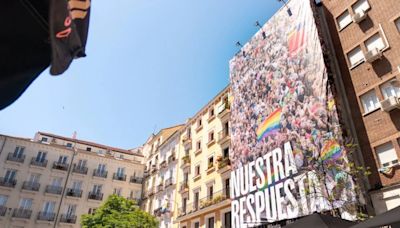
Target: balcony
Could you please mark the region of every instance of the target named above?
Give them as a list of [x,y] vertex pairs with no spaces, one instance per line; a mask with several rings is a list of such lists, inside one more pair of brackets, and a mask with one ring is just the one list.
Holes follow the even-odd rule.
[[60,221],[60,223],[62,223],[75,224],[76,222],[77,216],[75,215],[61,214]]
[[182,168],[184,168],[188,166],[190,166],[191,161],[190,160],[190,155],[188,154],[182,157],[183,164],[182,162]]
[[156,191],[157,193],[163,191],[164,187],[163,186],[162,180],[159,185],[158,184],[156,189],[158,189]]
[[219,157],[217,158],[218,166],[218,172],[222,173],[227,171],[230,170],[230,165],[231,163],[229,157]]
[[180,190],[179,190],[181,194],[182,194],[189,191],[189,188],[188,181],[183,181],[185,182],[181,182],[180,186]]
[[88,172],[88,167],[82,166],[81,166],[74,164],[73,167],[72,172],[75,173],[86,175]]
[[42,212],[42,211],[38,213],[37,220],[42,221],[47,221],[51,222],[55,220],[55,213],[49,212]]
[[168,163],[170,164],[176,160],[175,154],[173,154],[169,156],[168,159]]
[[221,105],[218,106],[218,117],[222,119],[223,118],[228,114],[230,113],[230,105],[228,101],[224,101]]
[[45,159],[39,160],[38,161],[36,157],[32,157],[30,164],[32,166],[40,167],[45,168],[47,166],[48,160]]
[[101,201],[103,198],[103,193],[95,192],[89,192],[88,199],[92,200],[96,200]]
[[161,169],[168,167],[167,166],[167,161],[165,160],[161,162],[160,165]]
[[45,193],[57,195],[61,195],[63,187],[59,186],[51,185],[47,185],[44,191]]
[[153,174],[157,172],[158,170],[157,166],[156,165],[152,165],[151,170],[151,174]]
[[65,163],[55,162],[54,161],[52,168],[56,170],[67,171],[68,171],[69,165]]
[[126,176],[128,175],[118,173],[114,173],[113,176],[113,180],[124,181],[126,181]]
[[182,140],[183,146],[184,144],[185,149],[191,149],[192,141],[191,137],[186,135],[184,136],[183,136]]
[[24,181],[22,186],[22,190],[33,191],[39,191],[40,185],[40,183],[27,181]]
[[130,183],[136,183],[141,184],[143,180],[143,179],[144,178],[140,177],[131,176],[130,179]]
[[230,204],[229,197],[226,193],[226,191],[225,190],[221,190],[210,195],[197,201],[191,203],[187,203],[187,204],[178,209],[178,217],[182,217],[183,216],[188,215],[197,211],[200,211],[208,207],[216,205],[220,203],[225,202],[227,206],[228,205]]
[[8,178],[0,177],[0,186],[11,188],[14,188],[17,182],[17,180]]
[[165,187],[166,188],[173,185],[173,181],[171,176],[170,178],[169,178],[165,180],[165,185],[164,183]]
[[208,166],[206,171],[208,175],[209,174],[212,173],[214,170],[215,172],[215,167],[214,163],[208,163]]
[[213,144],[214,146],[215,140],[213,137],[212,139],[209,139],[208,143],[207,141],[207,147],[211,147]]
[[96,177],[107,178],[108,171],[95,169],[94,171],[93,169],[93,176]]
[[25,155],[24,154],[20,155],[19,156],[15,154],[10,152],[11,153],[8,153],[7,157],[7,161],[10,161],[18,163],[24,163],[25,157]]
[[82,194],[82,190],[80,189],[68,188],[66,192],[66,196],[78,198],[81,198]]
[[29,209],[17,208],[13,210],[12,217],[15,218],[26,219],[30,219],[30,218],[32,214],[32,210]]
[[7,211],[7,207],[6,207],[2,205],[1,207],[0,205],[0,216],[3,217],[5,216]]
[[150,196],[154,195],[155,191],[155,187],[151,187],[153,188],[148,189],[147,195]]
[[199,148],[194,152],[195,156],[199,156],[197,155],[201,154],[202,150],[203,149]]
[[226,142],[230,141],[230,136],[229,129],[227,128],[222,130],[218,133],[218,143],[221,144],[225,143]]

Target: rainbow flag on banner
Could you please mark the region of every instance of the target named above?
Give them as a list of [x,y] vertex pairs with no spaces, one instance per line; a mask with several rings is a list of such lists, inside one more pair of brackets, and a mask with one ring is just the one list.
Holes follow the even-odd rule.
[[302,23],[299,23],[293,30],[293,31],[289,33],[288,38],[288,50],[290,55],[296,54],[297,51],[304,45],[305,41],[305,36],[304,27]]
[[256,132],[257,136],[257,140],[260,140],[265,137],[276,133],[280,129],[280,125],[281,115],[282,109],[280,108],[271,113],[269,117],[264,120],[259,126]]
[[336,140],[331,139],[333,140],[328,140],[323,147],[320,154],[320,157],[322,161],[333,160],[335,160],[341,157],[342,155],[342,150],[340,146],[336,141]]

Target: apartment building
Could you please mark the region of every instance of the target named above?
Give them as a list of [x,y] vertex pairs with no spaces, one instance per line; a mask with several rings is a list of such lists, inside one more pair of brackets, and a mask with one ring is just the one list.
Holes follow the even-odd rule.
[[400,205],[400,165],[399,161],[400,153],[400,13],[400,1],[396,0],[323,0],[321,5],[326,18],[343,85],[345,95],[351,108],[351,117],[366,166],[371,168],[372,174],[369,179],[370,185],[369,193],[375,212],[379,214],[391,209]]
[[176,202],[179,206],[174,215],[176,223],[175,227],[186,228],[205,228],[224,227],[229,228],[231,223],[230,204],[230,171],[229,148],[230,144],[229,125],[230,110],[229,101],[230,87],[228,86],[215,97],[194,116],[188,120],[184,127],[180,130],[181,134],[180,141],[180,148],[177,177],[178,181]]
[[80,227],[80,215],[94,212],[107,197],[112,194],[117,194],[140,202],[142,183],[144,169],[143,158],[140,148],[130,151],[81,140],[59,136],[42,132],[38,132],[33,139],[20,138],[2,135],[0,137],[0,221],[3,227]]
[[156,135],[151,135],[143,147],[143,150],[146,155],[146,172],[143,190],[143,202],[142,207],[144,210],[157,217],[160,223],[160,228],[165,228],[172,227],[173,221],[174,223],[173,213],[176,208],[176,204],[175,199],[176,195],[175,186],[176,188],[177,165],[177,155],[179,152],[179,141],[181,125],[171,127],[160,130]]

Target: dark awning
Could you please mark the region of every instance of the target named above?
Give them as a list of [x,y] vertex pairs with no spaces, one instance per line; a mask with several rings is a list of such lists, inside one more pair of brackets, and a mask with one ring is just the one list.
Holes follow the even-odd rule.
[[333,216],[314,213],[314,214],[307,216],[297,220],[293,223],[286,226],[284,227],[287,228],[338,228],[347,228],[357,223],[350,221],[344,220],[340,218],[334,217]]
[[383,213],[365,221],[351,227],[352,228],[373,228],[387,225],[391,225],[392,228],[399,228],[400,226],[400,206],[393,209]]
[[68,67],[74,58],[85,56],[85,48],[88,28],[90,9],[90,0],[14,0],[2,2],[0,9],[0,101],[0,110],[4,108],[16,100],[37,77],[43,71],[51,64],[50,73],[54,75],[62,74]]

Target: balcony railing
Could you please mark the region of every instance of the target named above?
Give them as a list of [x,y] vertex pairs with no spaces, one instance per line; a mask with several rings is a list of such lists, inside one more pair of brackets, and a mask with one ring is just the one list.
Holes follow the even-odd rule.
[[18,156],[13,153],[9,152],[11,153],[8,153],[7,160],[10,161],[16,162],[19,163],[23,163],[25,159],[25,155],[23,154]]
[[153,165],[151,168],[151,172],[152,174],[158,171],[158,169],[156,165]]
[[180,192],[184,192],[188,191],[189,188],[188,181],[183,181],[182,183],[181,181],[180,188]]
[[167,162],[168,161],[164,160],[160,163],[160,167],[162,168],[166,168],[167,166]]
[[59,186],[47,185],[45,189],[45,191],[46,193],[60,195],[62,192],[63,187]]
[[66,192],[66,195],[72,197],[80,198],[82,195],[82,190],[80,189],[68,188]]
[[183,156],[182,159],[183,163],[182,166],[190,165],[190,161],[191,163],[190,159],[190,155],[186,154],[188,155]]
[[25,181],[24,180],[22,187],[23,190],[35,191],[39,191],[40,185],[41,184],[37,182]]
[[230,166],[231,162],[230,164],[230,160],[229,157],[223,157],[223,158],[221,157],[219,161],[218,159],[218,169],[222,169],[228,166]]
[[80,174],[82,174],[86,175],[88,171],[88,167],[82,166],[81,166],[74,164],[73,167],[72,172]]
[[230,128],[226,128],[222,130],[218,133],[218,142],[221,143],[230,138],[229,129]]
[[126,176],[128,175],[115,173],[113,175],[113,179],[115,180],[122,181],[126,181]]
[[61,214],[60,221],[61,223],[65,223],[74,224],[76,223],[77,216],[75,215]]
[[218,115],[220,118],[226,114],[226,113],[230,112],[230,103],[227,101],[224,102],[218,106]]
[[176,159],[175,154],[173,154],[168,157],[168,162],[169,164],[175,161]]
[[158,185],[157,186],[157,192],[163,191],[163,187],[164,187],[162,183],[162,182]]
[[69,165],[65,163],[55,162],[53,163],[53,167],[51,168],[59,170],[66,171],[68,170]]
[[12,188],[14,188],[17,182],[17,180],[8,178],[0,177],[0,186]]
[[42,167],[46,167],[48,162],[49,161],[45,159],[41,160],[37,160],[37,158],[36,157],[32,157],[30,164],[33,166]]
[[32,214],[32,210],[28,209],[18,208],[16,208],[13,210],[12,217],[16,218],[29,219],[30,219],[30,218]]
[[165,188],[166,188],[172,185],[173,183],[172,177],[171,177],[165,180]]
[[7,211],[7,207],[3,206],[0,206],[0,216],[5,216]]
[[37,220],[44,221],[54,221],[55,219],[55,213],[49,212],[42,212],[42,211],[38,213]]
[[95,200],[99,200],[100,202],[103,198],[103,193],[89,192],[88,199]]
[[131,176],[130,178],[130,182],[133,183],[140,183],[138,184],[142,183],[143,179],[144,178],[140,177]]
[[107,178],[108,171],[95,169],[93,172],[93,176],[98,177]]
[[204,198],[200,199],[196,202],[187,203],[187,205],[182,206],[178,211],[178,216],[183,216],[197,211],[205,208],[219,203],[224,201],[228,199],[229,197],[227,194],[228,191],[224,190],[219,191],[212,194]]

